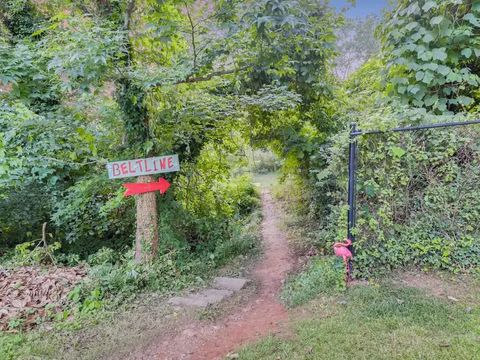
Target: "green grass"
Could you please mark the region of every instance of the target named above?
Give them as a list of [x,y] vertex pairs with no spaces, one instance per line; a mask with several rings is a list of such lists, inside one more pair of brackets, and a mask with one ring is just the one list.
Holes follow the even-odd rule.
[[310,303],[303,311],[309,314],[307,319],[295,321],[293,325],[295,336],[287,340],[280,337],[269,337],[241,351],[240,360],[275,359],[380,359],[480,359],[480,295],[476,294],[478,305],[468,312],[462,303],[448,303],[428,296],[416,289],[395,287],[386,284],[375,286],[358,286],[351,288],[339,297],[324,296]]
[[288,307],[294,307],[305,303],[313,299],[319,294],[333,294],[345,290],[345,279],[344,266],[342,260],[332,256],[322,257],[313,259],[303,271],[290,277],[287,281],[281,295],[282,300]]
[[266,188],[270,189],[274,187],[273,186],[277,184],[279,175],[277,172],[269,172],[271,173],[259,174],[255,174],[253,177],[253,183],[261,188]]

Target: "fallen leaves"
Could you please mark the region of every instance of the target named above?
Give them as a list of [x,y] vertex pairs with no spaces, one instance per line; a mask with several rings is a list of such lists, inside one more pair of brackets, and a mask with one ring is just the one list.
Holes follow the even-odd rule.
[[34,327],[42,318],[62,311],[68,303],[67,295],[86,275],[85,269],[78,267],[67,268],[65,267],[55,267],[44,269],[36,267],[23,267],[10,270],[0,269],[0,330],[7,331],[14,331],[18,328],[28,329]]

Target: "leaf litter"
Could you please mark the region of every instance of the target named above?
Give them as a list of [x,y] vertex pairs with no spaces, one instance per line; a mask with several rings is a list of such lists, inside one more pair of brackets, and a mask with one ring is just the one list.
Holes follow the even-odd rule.
[[0,269],[0,331],[17,331],[20,329],[27,330],[34,327],[45,319],[64,310],[68,304],[68,295],[81,280],[86,277],[86,270],[81,267],[51,267],[47,268],[33,267],[22,267],[11,270]]

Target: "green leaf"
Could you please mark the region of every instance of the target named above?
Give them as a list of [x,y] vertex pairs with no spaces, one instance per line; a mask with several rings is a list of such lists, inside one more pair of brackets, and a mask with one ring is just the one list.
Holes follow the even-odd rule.
[[422,71],[420,71],[416,73],[416,79],[417,81],[421,81],[424,77],[425,73]]
[[439,65],[435,63],[425,63],[427,64],[423,64],[423,69],[430,70],[434,71],[438,69]]
[[369,184],[368,183],[365,187],[365,192],[367,196],[372,197],[376,194],[376,189],[373,185]]
[[442,16],[435,16],[437,17],[433,17],[430,21],[430,23],[433,27],[435,25],[439,25],[442,21],[445,18]]
[[469,22],[470,22],[473,26],[480,27],[480,22],[478,18],[473,14],[471,13],[467,13],[464,17],[463,19]]
[[407,30],[410,31],[417,27],[418,25],[418,23],[416,22],[410,22],[406,27]]
[[436,2],[434,1],[427,1],[422,8],[423,10],[423,11],[427,12],[433,8],[436,8],[437,6]]
[[468,59],[469,58],[471,57],[472,53],[472,49],[468,48],[466,48],[462,50],[461,53],[464,57]]
[[447,57],[446,48],[442,47],[444,48],[437,48],[432,50],[432,53],[433,59],[443,61],[447,59]]
[[442,75],[447,76],[451,71],[451,69],[447,66],[443,65],[439,65],[437,69],[437,72],[441,74]]
[[446,80],[449,82],[456,82],[461,81],[462,77],[458,74],[452,71],[447,75]]
[[428,72],[425,72],[423,79],[422,77],[422,82],[426,84],[430,84],[434,77],[432,73],[430,71],[426,71]]
[[430,51],[425,51],[425,52],[419,55],[419,58],[424,61],[428,61],[432,59],[433,55],[434,54]]
[[143,145],[143,146],[145,154],[147,154],[152,150],[154,145],[153,141],[150,140],[146,141]]
[[406,154],[406,152],[405,150],[401,148],[396,146],[392,146],[391,148],[390,146],[391,153],[392,153],[394,157],[400,158]]
[[480,0],[475,0],[472,6],[472,10],[477,11],[479,11],[480,13]]
[[457,99],[459,103],[465,106],[471,105],[472,104],[474,100],[472,98],[465,96],[458,96]]
[[425,43],[429,43],[434,40],[434,36],[430,33],[429,32],[427,33],[423,36],[423,40]]
[[420,91],[420,87],[416,85],[409,85],[408,87],[408,91],[413,94],[415,95],[416,94]]
[[426,106],[432,106],[438,99],[438,95],[430,95],[425,97],[424,102]]

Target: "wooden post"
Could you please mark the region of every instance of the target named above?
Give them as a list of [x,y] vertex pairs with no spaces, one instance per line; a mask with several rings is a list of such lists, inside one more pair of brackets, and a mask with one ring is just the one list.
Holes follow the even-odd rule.
[[[136,234],[135,261],[138,263],[149,261],[156,257],[158,249],[158,228],[157,209],[156,192],[148,192],[136,196]],[[153,176],[139,176],[137,180],[138,183],[145,183],[154,182],[155,180]]]

